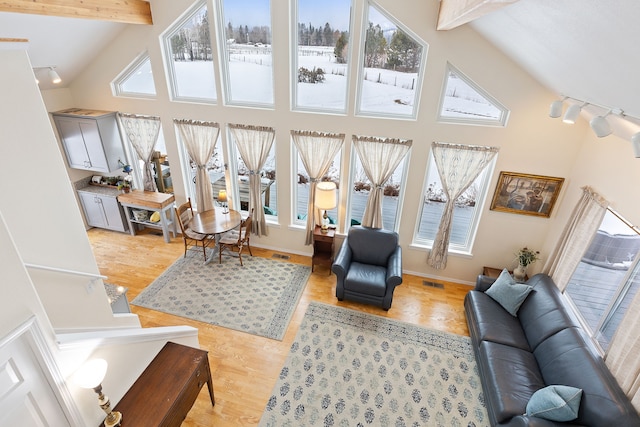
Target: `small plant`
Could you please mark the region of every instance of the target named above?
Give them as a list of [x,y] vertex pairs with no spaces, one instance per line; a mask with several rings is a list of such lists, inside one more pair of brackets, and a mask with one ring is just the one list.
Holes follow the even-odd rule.
[[516,258],[520,265],[526,267],[540,259],[540,252],[529,249],[525,247],[516,252]]

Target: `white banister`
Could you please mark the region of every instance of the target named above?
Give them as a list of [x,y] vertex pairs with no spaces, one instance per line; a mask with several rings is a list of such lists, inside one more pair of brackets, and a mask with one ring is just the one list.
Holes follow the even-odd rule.
[[95,279],[107,279],[107,276],[102,275],[93,273],[83,272],[60,268],[38,265],[36,264],[24,263],[25,267],[62,273],[82,276],[91,277]]

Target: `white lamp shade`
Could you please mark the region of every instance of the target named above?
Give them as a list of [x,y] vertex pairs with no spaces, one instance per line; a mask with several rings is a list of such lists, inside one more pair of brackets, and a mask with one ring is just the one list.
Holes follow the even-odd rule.
[[49,76],[52,82],[52,83],[57,84],[61,83],[61,79],[57,72],[52,68],[49,71]]
[[218,201],[221,202],[227,202],[227,195],[226,190],[219,190],[218,197]]
[[612,132],[610,125],[604,116],[596,116],[590,120],[590,125],[597,137],[601,138],[610,135]]
[[635,158],[640,158],[640,132],[636,132],[631,138],[631,141],[634,154]]
[[73,381],[81,388],[93,389],[101,384],[106,374],[108,363],[103,359],[92,359],[81,366],[73,375]]
[[334,182],[321,182],[316,185],[315,204],[317,208],[327,210],[332,209],[336,207],[336,186]]
[[578,117],[581,111],[581,106],[576,104],[572,104],[567,110],[564,116],[563,121],[564,123],[573,124],[574,124]]
[[551,103],[549,115],[552,118],[557,118],[561,116],[562,115],[563,105],[563,101],[561,100],[556,100]]

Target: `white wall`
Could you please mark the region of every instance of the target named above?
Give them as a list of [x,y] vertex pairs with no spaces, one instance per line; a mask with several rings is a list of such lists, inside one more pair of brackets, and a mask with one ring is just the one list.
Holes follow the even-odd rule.
[[[289,46],[288,2],[272,2],[276,110],[264,110],[215,105],[203,105],[169,101],[159,36],[192,2],[188,0],[165,2],[151,0],[154,26],[130,26],[101,53],[69,88],[76,107],[92,108],[158,115],[162,118],[164,136],[172,168],[172,175],[177,201],[183,201],[185,196],[172,118],[188,118],[229,123],[268,125],[276,128],[276,146],[279,225],[270,227],[270,236],[255,239],[254,244],[293,252],[311,254],[311,248],[304,245],[303,229],[291,226],[290,189],[294,186],[289,168],[292,163],[289,133],[292,128],[347,133],[343,160],[348,161],[351,134],[413,139],[413,145],[400,229],[405,272],[471,283],[484,266],[512,266],[515,251],[520,247],[543,248],[565,199],[565,189],[550,219],[490,211],[489,204],[500,170],[566,178],[569,189],[570,177],[584,134],[547,116],[549,103],[557,97],[467,26],[444,32],[435,31],[439,3],[416,0],[403,1],[381,0],[379,4],[430,45],[417,121],[354,117],[352,109],[347,116],[309,114],[290,111],[289,54],[285,47]],[[426,266],[426,250],[410,246],[416,224],[430,143],[435,140],[455,143],[499,146],[500,150],[472,256],[450,256],[447,268],[439,271]],[[507,128],[442,124],[435,121],[447,60],[509,108],[511,114]],[[143,50],[149,51],[157,92],[156,100],[118,99],[112,95],[109,84]],[[356,0],[353,13],[360,13],[365,2]],[[340,203],[344,209],[347,189],[343,185]],[[354,99],[356,84],[352,84],[349,98]],[[47,105],[57,97],[47,95]],[[222,93],[219,75],[217,94]]]

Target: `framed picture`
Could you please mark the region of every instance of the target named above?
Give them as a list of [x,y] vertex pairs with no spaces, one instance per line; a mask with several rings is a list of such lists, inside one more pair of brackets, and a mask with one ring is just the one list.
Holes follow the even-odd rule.
[[491,205],[490,210],[536,216],[549,217],[559,194],[565,178],[534,175],[501,171],[499,177]]

